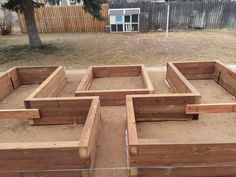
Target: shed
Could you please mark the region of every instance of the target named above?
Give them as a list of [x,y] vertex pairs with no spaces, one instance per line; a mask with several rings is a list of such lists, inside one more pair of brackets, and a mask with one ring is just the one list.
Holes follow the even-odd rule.
[[139,30],[139,22],[140,8],[123,8],[119,9],[109,9],[108,14],[109,14],[110,26],[110,32],[138,32]]

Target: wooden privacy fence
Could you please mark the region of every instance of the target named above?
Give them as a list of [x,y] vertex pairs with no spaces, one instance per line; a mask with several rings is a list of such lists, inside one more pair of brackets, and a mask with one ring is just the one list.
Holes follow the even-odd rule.
[[[170,2],[170,12],[169,27],[173,29],[184,29],[193,27],[208,28],[236,28],[236,1],[225,0],[221,1],[215,0],[196,0],[194,1],[178,1]],[[166,29],[167,7],[167,3],[149,2],[137,2],[129,3],[125,1],[121,2],[114,1],[109,4],[109,8],[141,8],[140,21],[140,31],[144,31],[160,29]]]
[[[99,21],[95,19],[90,14],[85,12],[82,7],[83,6],[53,6],[49,7],[45,7],[39,8],[35,10],[35,15],[37,27],[39,32],[103,32],[105,31],[106,21]],[[23,33],[27,32],[24,16],[23,14],[18,14],[21,30],[22,34]],[[102,10],[102,15],[107,18],[108,9],[108,5],[103,5]]]

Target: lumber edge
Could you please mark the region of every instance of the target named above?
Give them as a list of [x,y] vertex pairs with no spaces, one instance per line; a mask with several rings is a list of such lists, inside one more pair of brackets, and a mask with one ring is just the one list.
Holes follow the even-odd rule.
[[0,110],[0,119],[36,119],[40,118],[40,114],[39,109],[6,109],[4,110]]
[[236,103],[216,103],[214,104],[187,104],[186,107],[186,114],[191,114],[208,113],[235,113],[236,111]]

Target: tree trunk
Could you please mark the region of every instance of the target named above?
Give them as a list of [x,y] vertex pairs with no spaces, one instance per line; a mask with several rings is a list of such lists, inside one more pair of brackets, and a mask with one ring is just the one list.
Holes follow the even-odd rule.
[[22,0],[24,14],[27,30],[28,35],[30,44],[30,46],[34,48],[38,48],[38,47],[42,46],[42,43],[37,29],[36,22],[34,15],[34,6],[32,0]]

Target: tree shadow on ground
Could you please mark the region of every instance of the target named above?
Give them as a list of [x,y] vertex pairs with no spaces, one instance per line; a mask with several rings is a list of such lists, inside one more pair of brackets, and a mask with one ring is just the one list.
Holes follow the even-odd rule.
[[60,50],[60,48],[55,45],[51,44],[45,44],[39,48],[32,48],[28,45],[13,45],[0,48],[0,64],[6,63],[12,61],[24,59],[30,55],[46,55],[58,53]]

